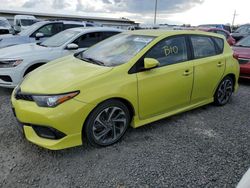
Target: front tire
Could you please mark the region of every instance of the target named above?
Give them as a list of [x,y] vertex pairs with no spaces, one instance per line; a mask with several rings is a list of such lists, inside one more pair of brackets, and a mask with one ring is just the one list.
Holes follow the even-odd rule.
[[234,87],[234,83],[232,78],[228,76],[224,78],[219,85],[214,96],[214,103],[218,106],[222,106],[228,103],[233,93]]
[[129,111],[126,105],[121,102],[117,100],[108,100],[96,107],[91,113],[87,120],[85,125],[84,126],[84,132],[88,143],[93,146],[108,146],[113,144],[119,141],[125,133],[130,123],[130,119],[131,119]]

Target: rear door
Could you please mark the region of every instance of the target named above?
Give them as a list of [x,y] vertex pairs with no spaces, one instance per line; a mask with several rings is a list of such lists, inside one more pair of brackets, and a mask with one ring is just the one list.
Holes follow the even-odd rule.
[[224,44],[224,40],[220,38],[214,37],[194,35],[190,36],[190,37],[193,48],[193,54],[194,58],[193,62],[194,68],[194,82],[192,94],[192,102],[199,102],[208,99],[212,98],[216,88],[223,76],[225,69],[226,64],[225,59],[223,55]]

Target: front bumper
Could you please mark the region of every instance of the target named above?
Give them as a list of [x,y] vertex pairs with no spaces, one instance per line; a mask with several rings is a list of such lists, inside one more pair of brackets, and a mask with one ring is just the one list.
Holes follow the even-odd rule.
[[[82,145],[82,128],[85,120],[94,107],[93,105],[85,103],[72,99],[60,105],[55,108],[48,108],[38,107],[35,102],[29,101],[20,100],[16,100],[12,94],[12,104],[18,121],[23,122],[23,131],[25,136],[27,140],[35,144],[48,149],[53,150],[58,150],[80,145]],[[61,132],[66,135],[61,138],[57,139],[50,139],[39,136],[36,131],[32,125],[37,125],[46,127],[50,127]]]
[[21,72],[16,68],[0,68],[0,87],[11,88],[13,88],[17,86],[23,78],[22,72]]

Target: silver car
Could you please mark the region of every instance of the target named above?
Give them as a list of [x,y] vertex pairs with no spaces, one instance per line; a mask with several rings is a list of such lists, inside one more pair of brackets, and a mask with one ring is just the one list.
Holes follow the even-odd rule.
[[84,27],[85,25],[84,23],[71,21],[41,21],[43,22],[38,22],[34,24],[25,30],[15,35],[11,34],[4,35],[0,35],[0,48],[2,48],[19,44],[41,42],[54,35],[62,31],[70,28],[79,27]]
[[118,29],[113,28],[95,27],[90,28],[84,27],[86,28],[74,28],[63,31],[48,39],[43,42],[36,44],[36,43],[17,45],[1,49],[0,50],[0,86],[5,87],[12,88],[19,84],[25,75],[42,65],[48,62],[56,59],[62,57],[82,51],[95,44],[105,39],[123,31]]

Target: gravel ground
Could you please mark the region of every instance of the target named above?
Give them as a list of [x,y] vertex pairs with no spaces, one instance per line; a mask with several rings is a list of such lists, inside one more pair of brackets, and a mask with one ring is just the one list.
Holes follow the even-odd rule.
[[77,147],[60,151],[49,151],[38,147],[23,139],[19,134],[16,128],[16,122],[12,114],[9,101],[11,90],[0,89],[0,187],[235,187],[245,172],[250,166],[250,125],[249,121],[250,105],[250,82],[241,83],[239,92],[234,96],[232,101],[227,105],[223,107],[217,107],[210,105],[147,125],[138,129],[129,129],[122,141],[110,147],[98,149],[85,146]]

